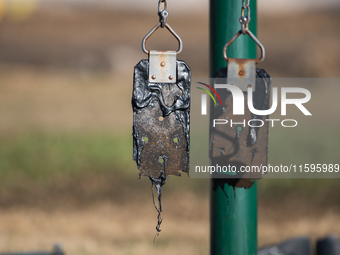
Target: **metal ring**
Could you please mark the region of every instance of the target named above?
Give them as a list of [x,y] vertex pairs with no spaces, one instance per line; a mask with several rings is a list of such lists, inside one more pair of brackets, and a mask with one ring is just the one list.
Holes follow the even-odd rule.
[[[150,30],[145,36],[142,41],[142,49],[144,53],[149,54],[150,51],[146,49],[146,42],[149,37],[160,27],[161,27],[161,23],[160,22]],[[183,48],[183,44],[181,39],[178,35],[170,26],[171,25],[165,24],[165,26],[169,31],[177,40],[179,44],[179,47],[177,51],[176,52],[177,54],[181,52]]]
[[167,1],[165,0],[161,1],[163,0],[159,0],[158,5],[158,12],[159,12],[163,9],[160,8],[160,4],[163,3],[164,5],[164,10],[167,10]]
[[[257,39],[255,35],[248,29],[245,30],[245,31],[253,40],[260,48],[261,50],[261,57],[255,61],[258,62],[256,63],[261,62],[265,59],[265,49],[261,42]],[[223,55],[225,60],[228,61],[229,58],[227,56],[227,49],[242,33],[242,31],[240,29],[225,45],[223,51]]]

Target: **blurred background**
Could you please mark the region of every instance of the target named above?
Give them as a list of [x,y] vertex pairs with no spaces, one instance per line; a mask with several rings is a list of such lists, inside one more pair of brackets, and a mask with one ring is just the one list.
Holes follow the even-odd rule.
[[[150,183],[146,177],[138,181],[138,171],[132,159],[132,110],[130,105],[134,65],[147,56],[143,54],[140,45],[142,38],[158,21],[156,0],[131,1],[115,0],[42,0],[8,1],[0,0],[0,251],[50,250],[54,243],[61,243],[68,254],[98,255],[115,254],[208,254],[209,250],[209,180],[170,177],[163,189],[163,230],[153,245],[157,215],[152,203]],[[280,1],[258,0],[258,37],[266,48],[266,60],[260,65],[273,77],[340,77],[340,4],[338,0]],[[263,246],[301,235],[308,235],[314,239],[333,233],[340,234],[340,186],[338,180],[290,179],[266,179],[259,181],[259,245]],[[168,0],[169,23],[182,38],[185,47],[179,58],[185,60],[192,69],[194,78],[208,77],[209,63],[208,0]],[[306,145],[313,150],[305,162],[310,164],[318,154],[321,159],[326,152],[330,158],[338,158],[338,127],[328,127],[327,135],[332,134],[332,143],[321,148],[317,140],[299,140],[302,151]],[[269,153],[269,161],[281,164],[285,157],[298,157],[287,153],[296,145],[299,138],[289,140],[278,133],[270,132],[270,145],[279,153]],[[150,49],[176,49],[176,43],[166,31],[160,30],[148,41]],[[321,126],[310,126],[310,133],[319,135]]]

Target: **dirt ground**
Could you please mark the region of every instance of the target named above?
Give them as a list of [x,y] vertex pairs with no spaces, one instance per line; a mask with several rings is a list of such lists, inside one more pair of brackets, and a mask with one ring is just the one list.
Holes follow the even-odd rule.
[[[60,243],[68,254],[157,254],[161,252],[165,254],[209,254],[209,221],[208,206],[209,202],[207,197],[202,198],[192,193],[182,194],[177,193],[169,196],[164,202],[163,223],[161,227],[162,231],[153,245],[153,240],[155,233],[156,213],[150,200],[146,201],[134,201],[122,205],[111,202],[98,203],[86,208],[79,210],[75,208],[63,208],[56,210],[48,211],[35,208],[13,208],[0,211],[0,222],[1,226],[0,237],[0,246],[2,250],[34,250],[38,248],[50,250],[53,244]],[[277,208],[267,205],[260,204],[259,209],[258,235],[259,245],[266,245],[282,241],[289,238],[308,234],[314,240],[330,233],[339,233],[338,223],[340,219],[339,212],[330,210],[321,213],[308,212],[298,205],[294,208]]]

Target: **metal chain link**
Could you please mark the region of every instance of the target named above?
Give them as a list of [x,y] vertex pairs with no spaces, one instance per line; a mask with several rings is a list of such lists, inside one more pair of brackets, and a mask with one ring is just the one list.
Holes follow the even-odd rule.
[[[241,30],[242,34],[246,35],[246,30],[248,30],[248,25],[251,19],[250,12],[250,0],[247,0],[247,4],[246,5],[245,0],[242,0],[242,1],[241,18],[240,16],[239,21],[241,24]],[[247,9],[247,15],[245,15],[245,9]]]
[[[158,11],[157,13],[159,17],[159,21],[161,24],[161,28],[164,28],[167,22],[166,23],[167,16],[168,18],[169,12],[167,10],[167,1],[165,0],[159,0],[158,5]],[[163,3],[163,9],[161,9],[161,3]]]

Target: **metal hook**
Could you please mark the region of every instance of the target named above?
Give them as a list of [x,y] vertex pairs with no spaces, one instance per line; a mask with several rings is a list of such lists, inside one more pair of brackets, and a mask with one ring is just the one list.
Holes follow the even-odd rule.
[[[255,35],[248,29],[245,29],[245,33],[249,35],[258,46],[260,47],[261,51],[261,57],[255,61],[257,62],[255,63],[261,62],[264,60],[265,56],[265,49],[261,42],[257,39]],[[227,62],[229,58],[227,56],[227,48],[242,34],[242,30],[239,30],[225,45],[223,51],[224,58]]]
[[[169,12],[167,10],[167,4],[166,0],[159,0],[158,5],[158,11],[157,13],[159,17],[159,22],[161,23],[161,27],[164,28],[166,23],[166,20],[169,14]],[[161,3],[165,4],[163,5],[164,9],[161,9]]]
[[[242,34],[246,35],[246,31],[249,27],[249,23],[251,19],[250,12],[250,0],[248,0],[247,4],[245,4],[245,0],[243,0],[242,3],[241,14],[241,18],[240,16],[239,21],[241,24],[241,28]],[[247,9],[247,17],[245,14],[245,9]]]
[[246,35],[244,34],[246,34],[246,30],[247,30],[249,26],[248,25],[249,21],[247,16],[241,16],[239,19],[240,24],[241,22],[241,30],[242,34]]
[[[159,22],[156,26],[151,29],[145,36],[142,41],[142,49],[144,53],[149,54],[150,51],[146,49],[146,42],[149,37],[160,27],[161,27],[162,24]],[[177,51],[176,52],[177,54],[181,52],[183,48],[183,44],[181,39],[177,33],[169,26],[171,25],[165,24],[165,26],[169,31],[177,40],[179,44],[179,47]]]
[[166,10],[162,10],[158,13],[159,17],[159,22],[161,23],[161,27],[164,28],[167,22],[166,20],[169,14],[170,13]]

